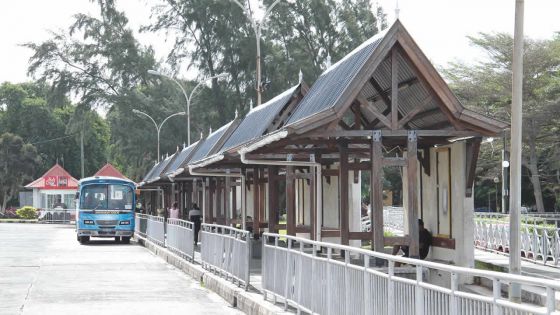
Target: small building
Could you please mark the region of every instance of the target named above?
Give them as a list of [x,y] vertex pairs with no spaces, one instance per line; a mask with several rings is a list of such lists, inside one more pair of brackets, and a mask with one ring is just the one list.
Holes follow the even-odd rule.
[[[75,209],[75,196],[78,186],[78,180],[76,179],[61,166],[56,164],[40,177],[24,187],[32,190],[32,204],[21,204],[21,206],[27,206],[31,205],[36,208],[45,210],[58,208],[69,209]],[[29,200],[29,198],[24,199]]]
[[125,176],[116,168],[111,164],[110,163],[106,163],[103,167],[98,170],[93,176],[94,177],[99,176],[114,177],[128,180],[129,179]]

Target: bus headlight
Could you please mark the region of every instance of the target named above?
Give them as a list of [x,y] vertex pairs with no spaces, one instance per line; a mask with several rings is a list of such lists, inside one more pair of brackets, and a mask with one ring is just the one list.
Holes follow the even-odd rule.
[[130,221],[128,220],[124,220],[126,221],[120,221],[120,223],[118,224],[123,225],[130,225]]
[[94,223],[94,221],[92,220],[84,220],[84,224],[89,225],[93,225]]

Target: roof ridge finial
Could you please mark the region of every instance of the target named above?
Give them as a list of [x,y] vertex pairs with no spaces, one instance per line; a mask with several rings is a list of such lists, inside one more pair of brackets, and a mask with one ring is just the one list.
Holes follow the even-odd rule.
[[303,73],[300,67],[299,72],[299,83],[302,83],[303,81]]
[[177,145],[176,150],[177,153],[179,150],[179,145]]
[[399,15],[400,11],[399,4],[398,0],[396,0],[395,15],[395,20],[398,20],[399,19]]
[[250,100],[250,110],[254,109],[253,108],[253,102],[251,98]]
[[326,59],[326,68],[327,68],[331,67],[332,63],[331,64],[331,59],[330,52],[328,52]]
[[209,130],[209,136],[212,132],[212,128],[210,125]]
[[238,118],[238,110],[236,107],[235,112],[235,118]]
[[186,148],[186,144],[187,143],[183,142],[183,149]]
[[200,138],[202,141],[203,137],[203,133],[201,130],[200,134]]

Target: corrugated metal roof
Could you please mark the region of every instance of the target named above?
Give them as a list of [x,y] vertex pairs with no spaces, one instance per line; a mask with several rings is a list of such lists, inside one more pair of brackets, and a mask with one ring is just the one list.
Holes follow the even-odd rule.
[[335,106],[337,103],[341,94],[347,89],[354,77],[373,53],[375,49],[384,37],[385,31],[371,38],[355,49],[339,61],[327,69],[323,73],[316,81],[302,100],[297,108],[286,124],[289,125]]
[[191,164],[203,159],[209,154],[212,149],[219,141],[230,126],[234,121],[232,121],[227,124],[223,126],[209,135],[204,142],[194,154],[192,158],[190,159],[189,164]]
[[294,93],[300,85],[298,84],[273,98],[266,103],[252,109],[246,116],[225,143],[219,151],[222,152],[252,140],[261,136],[264,134],[274,119],[284,107],[291,99]]
[[174,160],[177,155],[177,153],[174,154],[168,157],[159,163],[154,167],[153,171],[148,179],[143,181],[150,183],[151,182],[153,182],[159,180],[162,176],[163,174],[161,173],[165,172],[167,166]]
[[147,181],[151,178],[158,166],[161,162],[159,163],[155,163],[155,164],[144,177],[142,181],[143,182],[149,182]]
[[196,148],[200,141],[204,141],[205,140],[200,140],[196,142],[185,148],[180,152],[178,154],[177,158],[171,163],[167,169],[166,174],[168,174],[172,173],[176,171],[190,160],[191,154]]

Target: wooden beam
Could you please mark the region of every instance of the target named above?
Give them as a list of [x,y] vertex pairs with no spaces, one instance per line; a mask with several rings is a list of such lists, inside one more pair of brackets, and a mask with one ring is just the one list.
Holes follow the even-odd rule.
[[423,100],[421,104],[416,107],[399,120],[398,125],[398,129],[402,129],[407,123],[424,109],[424,107],[428,105],[432,100],[431,96],[428,96]]
[[253,189],[253,233],[254,237],[258,237],[260,228],[259,226],[260,220],[259,216],[260,212],[259,205],[259,183],[258,185],[259,177],[259,169],[258,167],[254,167],[253,172],[253,181],[252,185]]
[[339,176],[340,206],[340,216],[341,238],[341,244],[345,245],[349,244],[349,201],[348,160],[347,143],[343,142],[339,144],[340,158]]
[[[309,137],[322,138],[349,137],[349,138],[362,137],[371,137],[372,130],[332,130],[328,131],[315,132],[308,134]],[[417,130],[416,133],[418,137],[478,137],[483,136],[481,133],[477,132],[445,129],[447,130]],[[409,130],[381,130],[383,137],[407,137]]]
[[407,146],[407,157],[408,165],[407,170],[408,196],[408,205],[407,209],[408,217],[408,229],[410,238],[409,253],[411,258],[419,258],[419,241],[418,237],[419,233],[418,222],[418,186],[417,188],[418,179],[417,142],[416,131],[409,131]]
[[317,224],[316,219],[318,214],[318,210],[316,206],[317,204],[317,197],[318,199],[316,188],[316,172],[315,167],[310,167],[310,174],[313,176],[310,180],[309,188],[310,196],[310,225],[311,228],[310,237],[313,240],[317,240],[316,229]]
[[473,191],[473,185],[475,177],[476,169],[477,162],[481,144],[482,138],[478,137],[476,138],[470,139],[466,141],[466,186],[465,197],[472,197]]
[[399,67],[397,51],[396,49],[392,49],[391,52],[391,129],[394,130],[398,129],[398,83]]
[[373,251],[383,252],[384,248],[383,219],[383,184],[382,180],[383,176],[383,170],[382,163],[383,159],[381,131],[373,131],[372,137],[371,150],[370,194],[371,215],[370,219],[372,223],[371,233],[372,247]]
[[279,223],[278,204],[278,166],[268,166],[268,176],[269,180],[268,195],[268,229],[270,233],[277,233],[276,225]]
[[370,233],[368,232],[349,232],[349,239],[352,240],[369,240],[370,238]]
[[[391,101],[388,97],[387,94],[379,84],[372,76],[369,80],[369,81],[380,97],[381,99],[388,108],[392,107],[391,106]],[[364,103],[367,104],[367,103],[368,102]]]
[[295,204],[295,189],[294,180],[290,178],[294,171],[293,166],[286,166],[286,194],[287,226],[287,234],[290,235],[295,236],[296,221]]
[[407,161],[403,158],[383,158],[382,163],[383,166],[405,166],[407,165]]
[[233,208],[231,202],[230,195],[231,197],[231,177],[225,177],[224,180],[225,180],[224,199],[225,208],[224,210],[225,220],[225,224],[229,226],[231,223],[231,219],[233,219]]
[[401,237],[386,237],[384,243],[384,245],[388,246],[403,245],[409,245],[410,240],[409,236],[403,236]]

